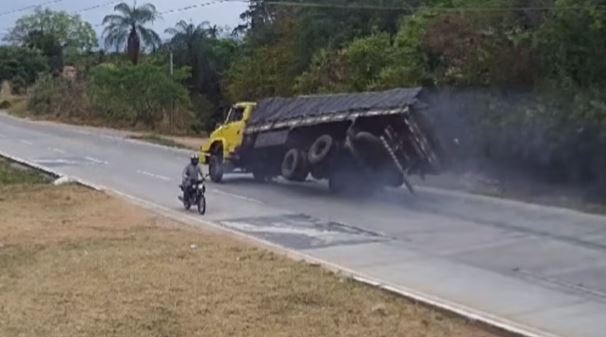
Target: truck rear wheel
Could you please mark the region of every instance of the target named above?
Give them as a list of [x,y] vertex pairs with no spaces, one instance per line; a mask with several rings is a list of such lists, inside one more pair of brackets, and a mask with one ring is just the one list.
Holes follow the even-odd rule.
[[301,150],[296,148],[291,148],[285,155],[281,167],[281,173],[283,177],[289,180],[296,181],[305,181],[309,173],[309,169],[305,153]]
[[209,163],[209,174],[212,181],[216,183],[221,183],[222,181],[224,169],[223,171],[223,161],[222,156],[221,156],[217,154],[213,154],[210,156]]
[[331,135],[325,134],[316,139],[312,145],[309,150],[308,159],[310,164],[313,165],[318,164],[327,158],[333,149],[334,141],[333,137]]

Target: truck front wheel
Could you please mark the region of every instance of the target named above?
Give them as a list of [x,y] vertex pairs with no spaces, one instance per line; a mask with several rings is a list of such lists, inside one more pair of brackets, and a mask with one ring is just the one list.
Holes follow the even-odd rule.
[[218,183],[222,182],[223,174],[223,160],[221,156],[216,154],[212,154],[210,157],[209,162],[209,173],[210,177],[213,182]]

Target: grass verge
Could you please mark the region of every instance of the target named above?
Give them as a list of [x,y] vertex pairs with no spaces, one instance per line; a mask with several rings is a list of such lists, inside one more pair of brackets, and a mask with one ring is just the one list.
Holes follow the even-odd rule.
[[358,283],[310,265],[290,260],[217,234],[186,228],[103,194],[76,186],[18,185],[0,185],[0,196],[12,196],[0,199],[0,297],[0,336],[169,336],[173,337],[208,336],[325,336],[490,337],[496,335],[471,323],[413,303],[402,298]]
[[0,186],[17,184],[24,185],[39,184],[48,182],[51,178],[32,169],[8,160],[0,156]]

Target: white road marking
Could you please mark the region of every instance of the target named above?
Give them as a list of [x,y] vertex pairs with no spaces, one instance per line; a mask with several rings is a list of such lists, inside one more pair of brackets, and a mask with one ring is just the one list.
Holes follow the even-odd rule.
[[22,143],[27,145],[31,145],[29,146],[33,145],[33,142],[25,140],[18,140]]
[[61,154],[66,154],[66,151],[63,150],[58,148],[49,147],[48,149],[53,152]]
[[109,163],[109,162],[94,158],[95,157],[85,156],[84,158],[89,161],[99,164],[108,165]]
[[171,181],[171,179],[167,177],[160,175],[148,172],[147,171],[137,170],[137,173],[143,175],[157,179],[165,181]]
[[77,165],[78,163],[79,162],[63,159],[42,159],[40,160],[35,160],[34,162],[38,164],[52,164],[50,165],[54,164],[73,165]]
[[259,200],[240,195],[216,189],[209,189],[209,191],[214,193],[226,195],[232,197],[243,200],[255,203],[262,205],[266,204],[265,203]]

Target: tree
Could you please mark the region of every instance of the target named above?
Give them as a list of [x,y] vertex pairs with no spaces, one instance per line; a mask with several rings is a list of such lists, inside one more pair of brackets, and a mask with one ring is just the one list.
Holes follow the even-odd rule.
[[54,39],[62,48],[66,48],[77,51],[88,51],[97,46],[97,42],[96,35],[90,23],[84,21],[77,15],[71,15],[63,11],[55,11],[48,9],[43,9],[37,8],[33,14],[24,16],[18,20],[5,39],[9,42],[23,46],[30,46],[39,47],[40,39],[44,38],[49,39]]
[[250,55],[245,55],[234,62],[227,75],[227,84],[226,88],[229,98],[233,100],[254,100],[270,96],[287,96],[293,94],[293,84],[299,72],[295,60],[297,56],[296,40],[292,38],[299,29],[296,20],[283,20],[275,24],[280,26],[275,29],[278,33],[274,43],[252,49]]
[[208,22],[203,22],[198,25],[181,20],[173,27],[166,29],[164,32],[172,36],[168,47],[175,52],[176,56],[175,64],[180,65],[189,65],[192,69],[192,76],[189,80],[189,84],[192,91],[197,89],[199,91],[203,89],[203,72],[204,64],[203,56],[206,50],[206,41],[209,35],[207,28],[210,26]]
[[97,46],[97,42],[96,35],[90,23],[84,21],[77,15],[71,15],[66,12],[38,8],[33,14],[24,16],[18,20],[15,25],[6,38],[6,40],[14,44],[22,46],[41,50],[44,55],[48,57],[51,70],[55,73],[62,71],[64,54],[72,55],[90,51]]
[[105,16],[102,23],[106,26],[104,30],[105,42],[106,47],[116,47],[117,50],[125,46],[129,57],[133,64],[138,64],[142,45],[154,49],[161,45],[161,39],[157,33],[144,25],[153,22],[159,18],[159,14],[153,4],[145,4],[138,7],[134,4],[132,8],[127,3],[120,3],[114,7],[114,11],[119,13]]
[[193,50],[193,45],[198,39],[210,37],[216,37],[214,30],[211,33],[211,26],[209,22],[205,21],[195,26],[192,22],[188,23],[184,20],[180,20],[174,27],[168,28],[164,32],[172,36],[171,42],[176,43],[184,43]]
[[179,21],[175,27],[167,29],[166,33],[172,35],[171,41],[163,47],[170,49],[174,56],[174,64],[178,67],[187,66],[191,68],[191,77],[186,80],[189,88],[198,121],[197,129],[208,129],[214,127],[220,116],[216,107],[226,104],[221,85],[221,79],[232,64],[239,50],[239,45],[235,40],[227,38],[218,38],[223,31],[216,26],[211,26],[207,21],[197,25],[191,22]]

